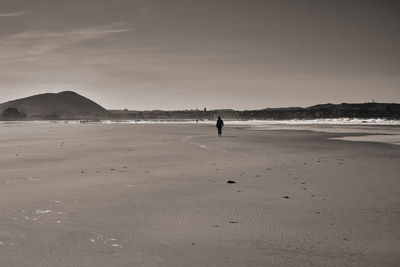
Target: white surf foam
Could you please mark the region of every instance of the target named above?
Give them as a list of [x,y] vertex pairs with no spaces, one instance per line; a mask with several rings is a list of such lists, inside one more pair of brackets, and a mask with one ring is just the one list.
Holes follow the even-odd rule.
[[[324,118],[320,119],[302,119],[280,120],[225,120],[225,125],[270,125],[277,124],[300,125],[318,124],[359,125],[400,125],[400,120],[394,120],[381,118],[369,119],[345,118]],[[215,124],[215,120],[186,120],[181,120],[105,120],[88,122],[86,123],[123,124]],[[0,124],[23,124],[52,123],[62,124],[66,123],[71,124],[80,124],[80,120],[67,120],[63,121],[0,121]]]
[[53,211],[51,210],[36,210],[37,215],[38,214],[43,214],[50,213]]

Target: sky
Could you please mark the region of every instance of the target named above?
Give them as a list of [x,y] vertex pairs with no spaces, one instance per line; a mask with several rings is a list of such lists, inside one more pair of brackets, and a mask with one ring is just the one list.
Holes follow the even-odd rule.
[[270,107],[309,106],[322,103],[332,103],[387,102],[400,102],[400,2],[396,0],[359,0],[301,0],[123,0],[0,0],[0,103],[36,94],[49,92],[74,91],[91,99],[108,109],[122,109],[141,110],[162,109],[166,110],[204,108],[260,109]]

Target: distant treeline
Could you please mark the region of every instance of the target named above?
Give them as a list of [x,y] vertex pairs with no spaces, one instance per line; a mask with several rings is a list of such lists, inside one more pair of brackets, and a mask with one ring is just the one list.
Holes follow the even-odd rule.
[[210,119],[215,120],[217,116],[221,116],[225,119],[240,120],[272,120],[303,119],[332,118],[348,117],[353,118],[381,118],[400,119],[400,104],[374,103],[351,104],[343,103],[341,104],[327,104],[317,105],[305,108],[298,107],[282,108],[270,108],[258,110],[251,110],[237,111],[230,109],[210,110],[206,111],[200,110],[188,110],[166,111],[159,110],[145,111],[115,110],[109,110],[110,115],[113,119],[128,120],[157,120],[196,119],[203,120]]

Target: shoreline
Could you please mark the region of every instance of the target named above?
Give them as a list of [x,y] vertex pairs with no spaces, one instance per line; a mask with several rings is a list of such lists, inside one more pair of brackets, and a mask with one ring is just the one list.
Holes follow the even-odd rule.
[[[299,119],[275,120],[238,120],[226,119],[225,121],[233,125],[245,126],[246,125],[262,126],[269,125],[314,125],[350,125],[357,126],[366,125],[370,126],[374,125],[381,126],[400,126],[400,119],[372,118],[362,119],[364,118],[358,118],[341,117],[337,118]],[[0,120],[0,124],[19,123],[117,123],[140,124],[154,123],[155,124],[169,124],[188,123],[211,124],[215,123],[215,120],[199,119],[139,119],[135,120],[123,119],[93,119],[95,120],[87,119],[60,119],[58,120],[20,120],[16,121],[10,120]]]
[[[374,122],[364,123],[359,123],[346,119],[344,123],[326,123],[323,121],[301,121],[304,123],[298,123],[298,121],[285,121],[282,123],[279,121],[235,121],[225,120],[225,128],[232,127],[245,127],[251,130],[259,131],[270,130],[293,130],[297,131],[301,130],[331,133],[345,133],[346,135],[331,138],[334,140],[338,140],[356,142],[373,142],[384,143],[394,145],[400,145],[400,121],[381,121],[378,123]],[[93,121],[66,120],[56,121],[47,121],[0,121],[0,125],[21,125],[26,124],[30,125],[39,124],[105,124],[116,125],[121,124],[144,125],[201,125],[212,126],[216,122],[212,120],[208,121],[184,120],[180,121],[172,120],[161,120],[157,121],[151,120],[129,121],[131,120],[119,121],[111,121],[107,120]]]

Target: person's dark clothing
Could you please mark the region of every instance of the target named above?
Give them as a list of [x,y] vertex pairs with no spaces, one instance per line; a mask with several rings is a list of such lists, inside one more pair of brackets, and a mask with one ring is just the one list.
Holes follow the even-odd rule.
[[223,120],[219,118],[217,121],[216,126],[218,129],[218,135],[221,135],[222,133],[222,128],[224,125],[224,124]]

